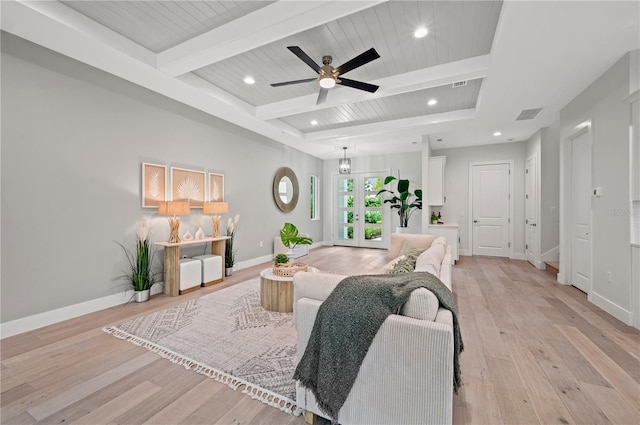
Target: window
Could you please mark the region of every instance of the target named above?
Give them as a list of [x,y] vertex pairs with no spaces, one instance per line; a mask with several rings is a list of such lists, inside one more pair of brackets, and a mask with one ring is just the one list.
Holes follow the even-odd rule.
[[310,175],[310,216],[311,220],[319,220],[319,198],[318,177],[314,175]]

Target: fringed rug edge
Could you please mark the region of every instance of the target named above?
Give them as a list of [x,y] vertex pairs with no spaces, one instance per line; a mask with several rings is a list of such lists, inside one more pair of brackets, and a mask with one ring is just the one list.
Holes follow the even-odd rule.
[[132,343],[137,346],[144,348],[175,364],[182,365],[186,370],[191,370],[225,384],[235,391],[242,386],[244,386],[242,393],[284,412],[298,416],[302,413],[302,409],[296,405],[295,401],[276,393],[239,378],[233,376],[225,372],[197,361],[168,349],[145,339],[129,333],[120,329],[115,326],[102,327],[102,331],[112,336]]

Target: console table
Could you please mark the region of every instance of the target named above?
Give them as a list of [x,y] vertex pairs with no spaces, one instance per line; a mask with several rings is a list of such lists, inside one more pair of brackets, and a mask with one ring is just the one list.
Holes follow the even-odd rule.
[[207,243],[211,242],[211,251],[212,255],[218,255],[222,257],[222,275],[224,281],[225,269],[225,241],[231,237],[226,236],[216,238],[212,237],[207,237],[199,239],[185,240],[178,243],[160,242],[156,242],[155,244],[164,248],[164,294],[171,296],[175,296],[179,295],[180,279],[180,247],[188,245]]

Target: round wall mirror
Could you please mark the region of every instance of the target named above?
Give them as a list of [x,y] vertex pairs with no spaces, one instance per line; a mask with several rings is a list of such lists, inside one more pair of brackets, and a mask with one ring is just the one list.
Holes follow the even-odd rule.
[[291,212],[297,204],[299,195],[299,189],[297,177],[293,171],[287,167],[280,167],[276,173],[273,183],[273,194],[274,200],[279,209],[284,212]]

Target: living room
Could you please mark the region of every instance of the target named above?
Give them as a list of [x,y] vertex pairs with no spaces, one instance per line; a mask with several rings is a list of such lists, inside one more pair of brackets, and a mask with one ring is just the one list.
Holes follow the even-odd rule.
[[[205,94],[181,93],[171,98],[172,85],[163,93],[149,88],[164,77],[150,73],[130,57],[129,80],[121,76],[122,57],[117,63],[109,60],[113,47],[98,49],[100,38],[79,37],[59,31],[60,22],[17,2],[8,6],[2,3],[2,338],[15,335],[127,302],[122,286],[113,279],[121,273],[124,258],[116,242],[133,244],[136,224],[144,215],[152,215],[153,237],[160,242],[169,238],[166,218],[140,206],[140,163],[147,162],[223,174],[230,217],[241,215],[237,228],[238,273],[271,260],[273,239],[286,220],[295,224],[319,245],[333,245],[331,197],[331,182],[343,154],[341,141],[332,142],[324,153],[314,155],[301,150],[314,141],[298,139],[266,124],[252,123],[243,129],[229,101],[206,102]],[[525,260],[524,170],[530,153],[538,149],[542,192],[540,253],[562,258],[567,236],[560,225],[563,200],[562,143],[584,119],[592,119],[593,183],[604,191],[593,203],[593,292],[599,296],[589,300],[623,323],[637,326],[639,283],[633,279],[633,258],[628,245],[631,233],[629,188],[634,176],[629,159],[629,96],[639,89],[637,3],[622,2],[614,16],[628,18],[600,25],[595,36],[621,28],[619,37],[604,38],[601,45],[588,40],[569,58],[537,55],[538,62],[513,64],[514,69],[492,69],[486,84],[521,67],[552,68],[557,61],[575,60],[578,65],[591,50],[606,51],[606,64],[583,72],[577,64],[569,75],[544,74],[569,86],[574,93],[551,114],[557,116],[524,137],[493,144],[496,123],[483,129],[473,127],[458,139],[437,141],[446,124],[430,123],[385,131],[370,137],[370,145],[349,142],[348,152],[353,172],[380,171],[397,174],[426,189],[426,164],[430,156],[446,156],[445,185],[449,200],[440,210],[446,220],[460,222],[460,254],[471,255],[469,204],[469,161],[514,161],[514,212],[511,259]],[[272,198],[272,179],[277,168],[292,167],[302,185],[299,207],[287,215],[277,210]],[[309,194],[305,185],[312,176],[319,176],[322,190],[320,220],[309,219]],[[409,223],[415,233],[427,228],[431,211],[427,207]],[[544,81],[512,80],[513,84],[530,85],[542,95]],[[390,138],[411,134],[404,144],[388,148]],[[483,105],[479,97],[477,114],[501,105]],[[585,13],[585,26],[593,22],[598,10]],[[545,103],[533,97],[527,107],[538,107]],[[193,222],[185,216],[182,223],[193,231]],[[483,145],[474,146],[468,141],[482,138]],[[527,45],[523,49],[540,50],[546,47]],[[510,112],[511,122],[522,108]],[[504,52],[496,49],[494,61]],[[515,6],[503,5],[512,14]],[[557,15],[558,22],[571,15]]]

